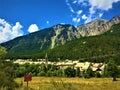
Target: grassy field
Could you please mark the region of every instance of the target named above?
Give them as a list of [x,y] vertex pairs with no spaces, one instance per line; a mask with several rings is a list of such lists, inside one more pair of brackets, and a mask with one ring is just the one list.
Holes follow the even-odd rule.
[[[112,78],[92,78],[88,79],[80,78],[66,78],[50,77],[34,77],[33,76],[32,81],[29,82],[28,87],[29,85],[29,90],[120,90],[120,78],[116,80],[119,80],[114,82],[113,83]],[[18,90],[26,90],[26,82],[23,81],[23,78],[19,78],[15,79],[16,82],[20,84],[21,84],[21,88],[18,88]]]

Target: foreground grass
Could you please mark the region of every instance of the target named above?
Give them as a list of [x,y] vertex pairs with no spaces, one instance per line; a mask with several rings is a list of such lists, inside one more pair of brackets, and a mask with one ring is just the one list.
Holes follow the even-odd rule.
[[[120,90],[120,78],[117,80],[119,81],[113,82],[111,78],[92,78],[88,79],[80,78],[66,78],[50,77],[34,77],[33,76],[32,81],[29,82],[29,90]],[[20,84],[21,84],[21,88],[17,89],[20,90],[26,90],[26,82],[23,82],[23,78],[19,78],[15,79],[16,82]]]

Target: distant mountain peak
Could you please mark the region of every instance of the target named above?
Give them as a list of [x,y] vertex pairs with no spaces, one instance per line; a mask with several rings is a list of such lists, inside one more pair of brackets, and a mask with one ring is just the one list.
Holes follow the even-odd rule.
[[108,20],[101,18],[99,18],[93,21],[94,22],[108,22]]
[[74,25],[68,24],[58,24],[53,26],[52,27],[52,28],[57,29],[59,29],[63,27],[69,27]]
[[97,19],[96,20],[91,22],[84,25],[78,26],[77,29],[80,33],[82,36],[93,36],[101,34],[105,32],[110,29],[112,25],[120,23],[120,16],[117,16],[115,17],[110,20],[109,21],[101,18]]
[[112,18],[112,19],[116,18],[120,18],[120,15],[118,15]]

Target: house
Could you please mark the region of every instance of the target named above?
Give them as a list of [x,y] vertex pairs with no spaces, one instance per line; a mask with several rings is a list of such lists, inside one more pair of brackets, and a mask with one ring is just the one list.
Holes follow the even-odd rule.
[[95,72],[96,71],[97,71],[102,74],[102,70],[103,72],[106,65],[107,64],[102,63],[91,63],[91,66],[89,66],[93,69],[91,70]]
[[80,72],[81,71],[87,70],[90,66],[91,63],[89,62],[80,62],[82,63],[78,62],[80,63],[76,63],[75,68],[79,67],[80,68]]
[[55,64],[56,66],[62,69],[67,69],[65,68],[70,67],[74,68],[76,64],[77,63],[67,62],[59,62]]
[[68,59],[65,61],[56,62],[52,62],[48,61],[48,58],[46,53],[45,59],[40,59],[37,61],[33,61],[30,59],[28,60],[18,59],[12,63],[25,64],[25,63],[34,64],[42,64],[42,63],[46,64],[46,66],[49,64],[54,65],[62,69],[67,69],[65,68],[70,67],[76,69],[79,67],[80,69],[80,71],[84,71],[88,69],[90,67],[92,70],[93,71],[95,72],[96,71],[100,72],[101,74],[103,70],[104,72],[104,69],[106,65],[107,64],[102,63],[98,63],[84,62],[75,61],[69,60]]

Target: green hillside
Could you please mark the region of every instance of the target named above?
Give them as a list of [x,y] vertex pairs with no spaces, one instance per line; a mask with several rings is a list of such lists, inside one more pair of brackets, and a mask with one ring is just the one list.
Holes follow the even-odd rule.
[[[7,47],[8,53],[6,57],[9,58],[33,58],[35,59],[40,58],[44,58],[47,51],[49,59],[49,60],[53,61],[69,59],[72,60],[88,61],[99,62],[106,62],[111,59],[114,59],[119,65],[120,63],[119,57],[120,53],[120,24],[115,24],[117,25],[113,25],[111,29],[107,32],[101,35],[88,37],[82,37],[78,39],[75,39],[71,41],[69,41],[65,44],[64,45],[60,45],[54,48],[55,49],[50,49],[48,44],[50,44],[49,36],[54,33],[51,33],[50,35],[50,30],[53,31],[52,28],[48,30],[47,29],[33,34],[28,35],[28,37],[25,36],[25,37],[26,38],[22,37],[23,39],[16,38],[18,39],[8,42],[7,43]],[[44,45],[44,47],[41,51],[40,49],[39,42],[42,38],[41,37],[44,37],[45,34],[46,36],[46,40],[47,40]],[[12,45],[16,46],[9,50],[9,49]],[[37,37],[39,37],[41,38],[39,41]],[[39,36],[40,35],[44,35],[43,36]],[[15,44],[19,42],[19,44]],[[33,49],[30,47],[34,47]],[[48,32],[47,36],[46,34]],[[40,34],[41,33],[43,34]],[[27,40],[28,39],[30,40]],[[32,46],[33,45],[35,46]]]
[[[31,55],[31,54],[40,52],[41,49],[41,52],[44,48],[44,50],[48,48],[49,48],[50,45],[47,45],[51,43],[50,42],[49,37],[51,37],[53,33],[51,33],[49,32],[53,32],[52,28],[48,28],[50,29],[45,29],[38,32],[33,33],[20,37],[16,38],[12,40],[2,44],[2,46],[6,47],[9,55],[11,54],[12,55]],[[43,39],[44,41],[44,37],[47,41],[44,42]],[[41,46],[43,47],[40,47]]]
[[[27,35],[16,38],[7,42],[0,44],[7,49],[9,57],[10,56],[16,56],[31,55],[36,54],[45,50],[47,50],[51,48],[51,47],[55,47],[62,44],[62,43],[67,41],[68,37],[67,35],[67,31],[69,31],[69,29],[68,28],[72,26],[68,24],[65,25],[59,24],[58,25],[48,28],[46,28],[37,32],[32,33]],[[57,30],[58,31],[62,31],[57,35],[56,34]],[[73,36],[71,36],[71,38],[76,38]],[[73,32],[75,28],[76,31],[76,29],[75,27],[73,30]],[[73,25],[72,27],[74,27]],[[61,38],[62,36],[62,40]],[[53,39],[55,40],[52,40]],[[62,41],[64,42],[61,42]]]
[[57,58],[60,58],[62,60],[68,59],[73,60],[77,60],[75,59],[82,61],[87,61],[102,62],[106,62],[110,59],[114,59],[118,63],[120,64],[119,55],[120,57],[120,24],[115,24],[117,25],[112,26],[112,28],[107,32],[103,34],[98,36],[86,37],[78,39],[79,40],[74,40],[69,42],[64,45],[60,46],[48,51],[49,57],[52,60],[57,60]]

